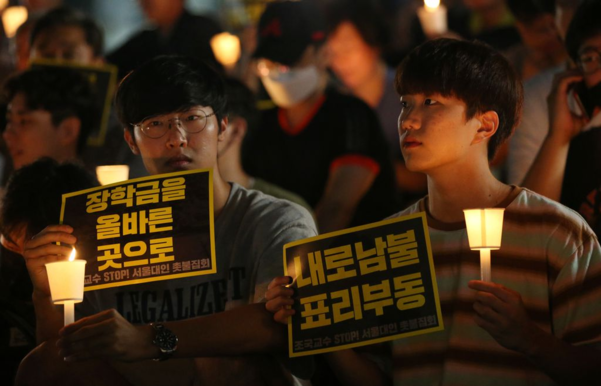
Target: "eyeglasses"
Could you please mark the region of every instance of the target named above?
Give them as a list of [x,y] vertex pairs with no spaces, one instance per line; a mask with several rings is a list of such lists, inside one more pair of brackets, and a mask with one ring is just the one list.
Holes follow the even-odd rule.
[[581,69],[585,74],[589,74],[594,72],[601,68],[601,52],[594,48],[590,47],[579,53],[578,64]]
[[157,139],[165,135],[171,127],[172,122],[176,122],[182,129],[188,133],[198,133],[205,129],[209,117],[215,115],[215,112],[208,114],[198,108],[180,113],[180,116],[169,118],[165,116],[159,116],[147,118],[137,124],[132,124],[134,128],[138,127],[142,133],[150,138]]

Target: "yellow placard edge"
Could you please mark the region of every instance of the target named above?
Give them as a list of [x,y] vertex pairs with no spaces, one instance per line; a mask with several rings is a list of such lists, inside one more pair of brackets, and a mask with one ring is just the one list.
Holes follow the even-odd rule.
[[291,319],[293,317],[288,317],[288,332],[289,356],[290,358],[334,351],[377,343],[397,339],[404,337],[409,337],[436,331],[444,330],[444,326],[440,304],[437,282],[435,273],[430,239],[428,230],[426,213],[424,211],[416,213],[384,220],[377,222],[333,232],[295,241],[284,245],[283,250],[283,257],[284,275],[288,277],[288,265],[286,259],[286,250],[291,247],[304,244],[309,242],[331,238],[335,236],[351,233],[362,230],[374,228],[398,222],[402,222],[416,218],[421,218],[424,232],[431,275],[432,285],[436,310],[439,326],[430,329],[415,331],[404,334],[399,334],[373,340],[359,342],[325,349],[306,351],[299,353],[293,353],[293,335]]
[[399,334],[375,339],[367,341],[363,341],[340,346],[332,347],[321,349],[308,351],[304,351],[299,353],[295,353],[289,352],[289,357],[292,358],[310,355],[319,354],[336,351],[379,343],[383,342],[425,334],[444,330],[444,326],[442,324],[442,320],[440,320],[440,325],[436,327]]
[[[214,226],[214,202],[213,179],[213,169],[209,168],[207,169],[198,169],[187,171],[182,171],[141,177],[107,185],[96,187],[74,192],[68,193],[62,195],[62,200],[59,224],[63,224],[66,204],[66,199],[70,197],[81,195],[91,192],[104,189],[110,187],[150,180],[161,179],[183,175],[202,173],[208,173],[209,185],[209,205],[210,227],[211,255],[211,265],[213,269],[196,274],[195,272],[189,274],[175,275],[178,277],[184,277],[216,273],[215,231]],[[152,278],[142,279],[127,283],[134,284],[155,281],[166,280],[174,275],[169,275],[165,276],[159,276]],[[84,291],[88,291],[92,288],[96,289],[113,287],[123,285],[123,282],[118,283],[95,286],[84,287]]]

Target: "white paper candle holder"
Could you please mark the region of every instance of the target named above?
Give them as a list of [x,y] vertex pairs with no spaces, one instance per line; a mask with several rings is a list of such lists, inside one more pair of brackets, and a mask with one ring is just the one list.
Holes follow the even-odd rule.
[[72,261],[63,261],[48,263],[45,265],[47,271],[52,300],[54,304],[60,304],[64,305],[64,321],[66,325],[74,322],[74,303],[83,302],[85,269],[86,260],[74,260]]
[[481,265],[481,279],[484,281],[491,281],[490,251],[500,249],[502,237],[504,208],[487,208],[485,209],[472,209],[464,210],[464,213],[470,249],[480,251]]
[[96,174],[99,182],[103,185],[107,185],[128,180],[129,176],[129,165],[104,165],[96,167]]

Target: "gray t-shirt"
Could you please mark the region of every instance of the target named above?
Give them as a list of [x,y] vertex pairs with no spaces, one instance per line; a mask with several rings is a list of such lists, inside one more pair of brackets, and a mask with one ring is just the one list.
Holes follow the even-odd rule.
[[78,307],[78,314],[83,316],[114,308],[130,322],[136,324],[184,319],[211,314],[243,305],[262,301],[268,284],[274,277],[283,275],[283,246],[292,241],[315,236],[317,232],[313,219],[307,210],[296,204],[233,184],[227,203],[215,222],[215,233],[217,273],[208,275],[154,282],[99,290],[86,293],[84,300]]

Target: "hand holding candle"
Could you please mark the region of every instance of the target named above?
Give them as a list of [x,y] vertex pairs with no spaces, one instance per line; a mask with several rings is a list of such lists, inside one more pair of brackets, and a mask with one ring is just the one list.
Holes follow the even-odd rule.
[[418,16],[423,30],[427,37],[432,38],[443,34],[447,32],[447,11],[445,6],[440,4],[440,0],[424,0],[424,7],[420,7],[418,10]]
[[86,260],[75,260],[76,252],[74,247],[68,261],[60,261],[46,264],[52,300],[54,304],[64,304],[64,324],[67,325],[74,322],[74,303],[78,303],[83,301],[84,279]]
[[474,209],[464,210],[470,249],[475,250],[480,250],[481,266],[481,281],[491,281],[491,264],[490,251],[500,249],[502,236],[504,208],[488,208],[486,209]]

